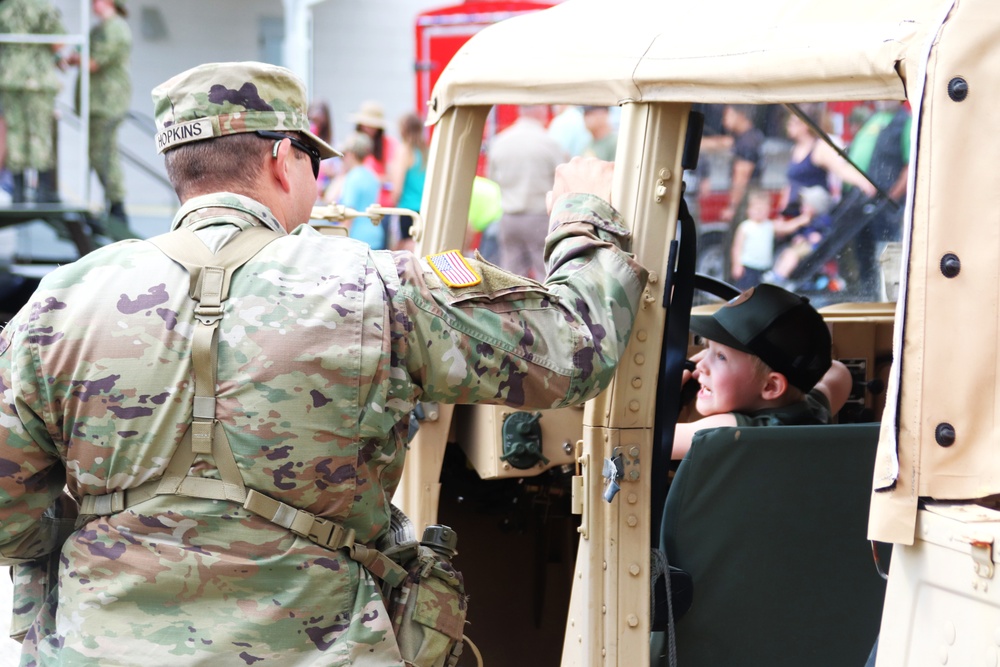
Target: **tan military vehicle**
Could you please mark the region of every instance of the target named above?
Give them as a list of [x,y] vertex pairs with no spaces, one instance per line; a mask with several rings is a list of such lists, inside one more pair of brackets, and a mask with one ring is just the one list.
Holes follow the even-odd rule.
[[[712,665],[863,665],[878,635],[878,665],[997,665],[1000,633],[994,546],[1000,527],[990,497],[1000,492],[998,368],[1000,189],[994,184],[1000,67],[1000,6],[992,0],[700,0],[696,2],[569,0],[551,9],[497,24],[474,37],[450,62],[430,100],[433,137],[419,243],[423,254],[467,246],[466,212],[490,108],[499,104],[570,104],[621,107],[613,200],[633,228],[634,251],[652,273],[630,346],[612,387],[582,408],[524,414],[507,407],[426,405],[396,500],[419,526],[442,522],[459,531],[458,557],[471,596],[468,633],[488,665],[642,665],[651,662],[651,627],[671,626],[673,637],[652,642],[653,664]],[[670,489],[669,439],[679,411],[680,365],[688,350],[686,324],[694,288],[709,284],[693,274],[698,225],[683,215],[684,175],[693,168],[700,140],[695,104],[790,105],[797,110],[814,101],[906,101],[913,117],[899,263],[888,265],[883,303],[852,302],[850,293],[810,293],[832,330],[834,354],[855,373],[855,391],[837,426],[765,428],[727,435],[721,459],[681,462]],[[663,539],[671,562],[693,575],[693,604],[668,624],[651,611],[651,552]],[[823,261],[844,263],[858,215],[837,221],[831,236],[842,239]],[[778,460],[766,459],[771,436],[781,441]],[[723,513],[712,503],[737,503]]]

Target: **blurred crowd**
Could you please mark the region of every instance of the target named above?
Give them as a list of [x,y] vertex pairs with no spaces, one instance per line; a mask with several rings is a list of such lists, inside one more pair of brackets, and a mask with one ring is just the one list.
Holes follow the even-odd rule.
[[[875,300],[885,299],[879,266],[886,248],[901,240],[903,202],[906,193],[910,147],[911,112],[905,102],[883,101],[868,103],[805,104],[787,108],[779,105],[732,105],[699,107],[706,121],[698,170],[689,175],[687,197],[704,230],[713,228],[722,245],[721,261],[713,272],[744,289],[760,282],[771,282],[802,291],[848,291],[852,299]],[[813,255],[818,259],[805,264],[803,260]]]
[[[910,147],[910,109],[901,101],[790,105],[695,105],[705,120],[698,169],[685,174],[685,196],[700,225],[705,256],[714,252],[719,260],[704,271],[744,289],[765,281],[802,291],[848,291],[852,298],[874,300],[886,298],[879,263],[885,249],[900,240]],[[510,271],[537,278],[545,275],[542,253],[546,225],[545,194],[556,164],[580,154],[614,161],[618,135],[618,108],[590,106],[527,106],[518,108],[516,119],[494,136],[486,139],[486,175],[498,187],[502,213],[496,223],[479,228],[480,253]]]

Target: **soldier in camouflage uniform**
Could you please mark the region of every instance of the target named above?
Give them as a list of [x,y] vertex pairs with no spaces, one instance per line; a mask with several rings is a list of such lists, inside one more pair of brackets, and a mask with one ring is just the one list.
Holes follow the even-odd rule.
[[[390,499],[401,475],[410,411],[420,401],[503,404],[518,408],[554,408],[586,401],[606,387],[625,348],[647,275],[627,251],[630,237],[610,199],[611,164],[588,159],[562,166],[553,189],[547,281],[542,285],[475,260],[457,260],[469,279],[462,281],[438,257],[374,250],[352,239],[322,235],[309,225],[318,161],[337,153],[309,131],[304,85],[287,70],[257,62],[203,65],[174,77],[154,90],[158,146],[182,203],[172,228],[193,232],[196,246],[217,249],[266,228],[277,238],[233,274],[219,324],[213,416],[249,489],[354,530],[356,542],[377,546],[389,527]],[[47,275],[34,296],[0,336],[0,564],[13,564],[60,548],[44,513],[67,489],[72,498],[124,499],[124,505],[85,519],[61,547],[56,609],[41,610],[26,638],[22,664],[238,664],[403,666],[377,580],[347,549],[330,550],[230,500],[159,495],[133,505],[129,499],[146,481],[161,478],[179,447],[191,447],[192,405],[200,369],[191,362],[199,331],[191,275],[150,242],[130,239],[98,250]],[[227,473],[202,461],[188,471],[204,481]]]
[[[128,64],[132,43],[131,31],[125,19],[128,13],[123,0],[92,0],[92,11],[100,20],[90,31],[89,160],[104,190],[109,207],[109,235],[116,240],[136,237],[128,228],[128,220],[124,208],[125,190],[117,139],[118,129],[129,109],[131,98],[131,85]],[[73,66],[79,64],[79,54],[73,53],[66,61]],[[77,108],[80,109],[80,83],[76,90]]]
[[[15,204],[25,202],[25,170],[33,169],[38,171],[38,191],[36,199],[40,201],[56,201],[54,136],[53,131],[55,98],[60,85],[56,70],[56,53],[61,46],[56,44],[7,43],[0,50],[0,105],[3,109],[7,124],[7,168],[12,172],[14,187],[12,199]],[[3,0],[0,4],[0,33],[57,35],[65,33],[59,12],[46,0]]]

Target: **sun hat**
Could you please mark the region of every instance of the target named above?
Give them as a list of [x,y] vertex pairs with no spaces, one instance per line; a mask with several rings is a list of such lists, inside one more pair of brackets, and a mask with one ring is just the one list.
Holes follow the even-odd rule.
[[384,110],[381,104],[377,102],[368,100],[362,103],[358,111],[350,116],[350,122],[355,125],[361,125],[381,129],[385,128]]

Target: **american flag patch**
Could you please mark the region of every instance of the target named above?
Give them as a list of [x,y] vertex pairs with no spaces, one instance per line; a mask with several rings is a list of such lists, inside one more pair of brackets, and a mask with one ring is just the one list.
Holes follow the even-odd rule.
[[480,283],[482,279],[458,250],[452,250],[425,257],[430,266],[446,285],[453,288],[474,286]]

